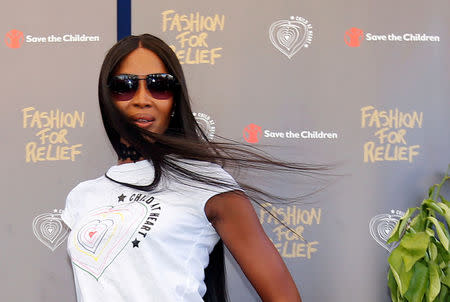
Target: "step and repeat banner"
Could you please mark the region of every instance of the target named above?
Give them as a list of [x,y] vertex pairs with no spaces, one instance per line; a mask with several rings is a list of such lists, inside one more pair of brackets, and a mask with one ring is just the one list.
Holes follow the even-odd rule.
[[[260,185],[272,192],[286,196],[303,195],[298,203],[265,205],[267,209],[308,240],[302,241],[256,204],[255,209],[264,228],[286,263],[305,301],[390,301],[387,285],[388,255],[395,246],[386,243],[390,231],[406,209],[420,203],[430,185],[439,181],[450,162],[449,117],[449,14],[449,1],[327,1],[221,1],[132,1],[131,26],[133,34],[151,33],[162,38],[174,49],[184,68],[196,118],[212,141],[222,136],[259,148],[285,160],[311,163],[336,164],[330,175],[317,178],[267,174],[242,176],[248,182]],[[67,193],[81,181],[98,177],[115,163],[115,156],[104,132],[98,108],[97,81],[101,63],[107,51],[116,42],[117,6],[111,1],[93,1],[59,2],[48,0],[36,2],[19,0],[2,4],[0,23],[3,40],[0,51],[3,110],[1,119],[4,167],[2,175],[2,197],[0,266],[1,270],[0,301],[76,302],[71,266],[66,251],[67,228],[60,219]],[[231,255],[226,253],[230,301],[260,301]]]

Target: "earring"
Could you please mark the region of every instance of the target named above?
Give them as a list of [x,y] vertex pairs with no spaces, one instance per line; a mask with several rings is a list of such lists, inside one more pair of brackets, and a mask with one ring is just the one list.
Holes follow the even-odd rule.
[[172,111],[172,114],[171,112],[170,117],[174,117],[175,115],[175,111]]

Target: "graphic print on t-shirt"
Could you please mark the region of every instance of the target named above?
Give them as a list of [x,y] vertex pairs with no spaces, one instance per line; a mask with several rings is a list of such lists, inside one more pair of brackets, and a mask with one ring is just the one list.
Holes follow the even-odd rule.
[[114,221],[110,219],[100,220],[96,219],[87,224],[79,230],[77,237],[78,241],[85,249],[89,251],[93,254],[96,254],[98,247],[111,227],[114,225]]
[[103,273],[130,241],[137,230],[147,216],[148,211],[147,206],[140,202],[132,202],[115,206],[109,206],[96,209],[86,215],[80,222],[71,234],[71,238],[74,248],[71,253],[73,263],[93,276],[98,280]]

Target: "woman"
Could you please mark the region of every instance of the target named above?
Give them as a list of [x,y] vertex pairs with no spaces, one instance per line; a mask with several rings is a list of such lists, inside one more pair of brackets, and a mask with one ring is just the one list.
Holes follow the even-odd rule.
[[232,144],[210,143],[195,121],[191,110],[183,72],[175,54],[164,42],[153,36],[147,34],[139,36],[130,36],[117,43],[106,55],[99,78],[99,99],[103,122],[109,138],[119,158],[118,165],[111,167],[104,176],[81,183],[69,193],[62,218],[71,229],[68,241],[68,250],[72,260],[78,301],[226,301],[224,277],[223,241],[263,301],[301,301],[297,288],[278,252],[264,232],[249,200],[234,179],[216,163],[233,164],[239,167],[266,167],[276,164],[278,169],[303,171],[308,168],[277,163],[257,154],[245,157],[246,151]]

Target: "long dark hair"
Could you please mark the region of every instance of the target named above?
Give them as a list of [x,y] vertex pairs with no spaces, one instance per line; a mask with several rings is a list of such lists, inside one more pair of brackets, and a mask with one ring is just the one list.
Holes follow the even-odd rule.
[[[168,45],[160,39],[152,35],[145,34],[138,36],[130,36],[121,40],[110,49],[106,56],[101,69],[98,88],[100,109],[104,126],[109,139],[117,154],[119,154],[121,138],[133,146],[142,156],[153,164],[155,175],[153,182],[147,186],[131,186],[146,191],[154,190],[164,175],[188,177],[193,180],[226,188],[234,188],[233,184],[190,171],[177,164],[177,158],[184,159],[190,159],[220,164],[225,167],[262,170],[276,172],[314,173],[328,168],[328,166],[292,163],[276,160],[252,147],[243,145],[233,141],[222,139],[222,142],[210,142],[196,121],[191,110],[190,101],[182,68],[176,55]],[[153,133],[140,128],[130,121],[114,104],[108,88],[108,79],[126,56],[139,47],[145,48],[154,52],[164,63],[168,72],[176,77],[179,85],[174,94],[174,114],[170,121],[167,131],[163,134]],[[225,279],[224,248],[221,239],[211,253],[209,265],[205,270],[205,281],[207,288],[204,300],[210,302],[227,302]],[[261,205],[265,201],[281,200],[279,196],[264,191],[256,187],[245,184],[236,179],[240,186],[244,189],[251,200]]]

